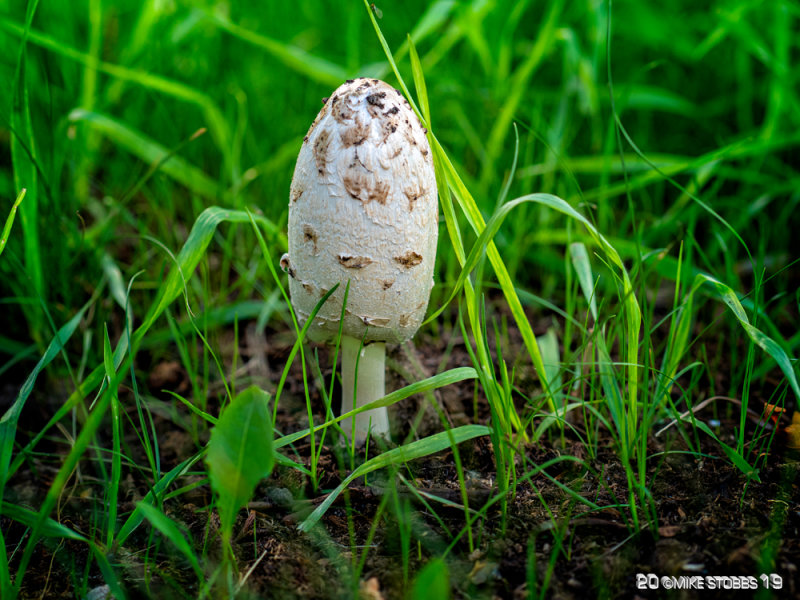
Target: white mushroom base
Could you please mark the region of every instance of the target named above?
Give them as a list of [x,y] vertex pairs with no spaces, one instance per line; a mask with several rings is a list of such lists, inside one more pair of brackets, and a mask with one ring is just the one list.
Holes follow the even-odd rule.
[[[361,349],[361,340],[345,335],[341,337],[342,359],[342,414],[363,406],[385,396],[385,343],[380,342],[367,344]],[[368,436],[389,439],[389,427],[387,407],[380,407],[359,414],[347,419],[342,420],[340,424],[350,440],[356,443],[363,442]]]

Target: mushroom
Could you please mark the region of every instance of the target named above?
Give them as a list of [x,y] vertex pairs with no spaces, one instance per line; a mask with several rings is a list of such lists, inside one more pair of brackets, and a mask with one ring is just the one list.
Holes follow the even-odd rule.
[[[401,93],[380,80],[363,78],[348,81],[323,100],[324,105],[306,135],[297,160],[290,192],[288,228],[288,253],[281,258],[281,267],[289,274],[290,299],[300,322],[304,323],[320,299],[339,282],[339,286],[321,308],[309,329],[310,338],[317,341],[330,341],[338,335],[345,289],[349,281],[349,292],[342,325],[342,413],[385,396],[385,343],[403,343],[415,334],[423,318],[432,286],[438,230],[437,190],[427,133]],[[389,437],[389,425],[386,407],[369,410],[341,423],[358,443],[370,435]]]

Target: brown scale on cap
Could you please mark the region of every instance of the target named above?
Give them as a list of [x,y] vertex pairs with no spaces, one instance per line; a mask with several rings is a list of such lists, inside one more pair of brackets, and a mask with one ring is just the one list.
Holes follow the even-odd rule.
[[299,186],[297,186],[292,188],[290,192],[291,198],[291,202],[297,202],[304,192],[304,190]]
[[362,123],[357,117],[353,126],[346,129],[340,134],[341,141],[344,148],[347,148],[353,146],[357,146],[364,142],[369,135],[370,131],[369,123]]
[[324,174],[327,163],[327,154],[331,141],[330,132],[324,128],[318,135],[314,143],[313,150],[314,159],[320,174]]
[[364,324],[370,327],[386,327],[390,322],[390,318],[383,318],[375,317],[364,316],[360,317]]
[[377,202],[383,205],[387,203],[391,187],[389,182],[384,180],[376,180],[374,185],[368,192],[368,202]]
[[411,268],[418,265],[422,263],[423,257],[419,254],[413,251],[409,251],[404,254],[400,256],[394,258],[394,260],[406,268]]
[[373,260],[367,257],[359,256],[346,256],[340,255],[337,257],[339,263],[346,268],[353,269],[361,269],[367,266],[373,262]]
[[354,199],[360,200],[361,190],[368,185],[367,177],[365,173],[358,172],[355,167],[355,163],[351,163],[353,164],[343,176],[343,185],[348,194]]
[[303,234],[304,242],[309,242],[313,244],[313,249],[312,254],[316,255],[318,253],[317,240],[317,234],[310,225],[306,224],[303,227]]
[[385,108],[384,99],[386,95],[386,92],[381,92],[377,93],[373,93],[366,97],[367,107],[366,106],[368,112],[373,119],[385,118],[385,113],[383,112]]
[[[394,133],[397,129],[397,125],[396,120],[389,118],[383,121],[381,128],[383,134],[383,138],[382,142],[384,145],[387,141],[390,135]],[[403,147],[398,147],[399,151]],[[396,152],[395,155],[396,156],[399,152]]]
[[386,92],[377,92],[379,93],[374,93],[367,96],[366,100],[368,104],[373,106],[377,106],[382,109],[384,106],[383,100],[386,96]]
[[[349,168],[343,176],[342,181],[345,189],[352,198],[366,203],[375,201],[383,206],[387,203],[390,192],[390,185],[387,181],[379,180],[374,180],[354,166],[353,168]],[[362,192],[366,192],[366,198],[364,198]]]
[[422,197],[426,194],[426,190],[421,187],[419,183],[417,183],[412,186],[406,187],[403,191],[404,195],[408,198],[409,204],[409,211],[413,211],[415,202],[416,202]]
[[349,95],[344,98],[342,102],[338,103],[336,107],[332,108],[332,113],[336,121],[341,124],[345,124],[353,118],[354,112],[347,106],[347,102],[350,96]]

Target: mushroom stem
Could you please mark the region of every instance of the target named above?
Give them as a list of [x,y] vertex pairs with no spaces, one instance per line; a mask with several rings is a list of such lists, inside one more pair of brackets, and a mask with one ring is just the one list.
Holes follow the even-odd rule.
[[[385,343],[381,342],[370,343],[361,347],[361,340],[343,334],[341,339],[342,357],[342,414],[365,405],[385,396]],[[359,414],[350,419],[346,419],[341,422],[342,428],[356,443],[363,442],[371,430],[371,436],[380,436],[388,439],[389,433],[388,413],[386,407],[380,407]],[[357,385],[356,384],[356,365],[358,370]],[[361,348],[361,354],[359,359],[359,348]]]

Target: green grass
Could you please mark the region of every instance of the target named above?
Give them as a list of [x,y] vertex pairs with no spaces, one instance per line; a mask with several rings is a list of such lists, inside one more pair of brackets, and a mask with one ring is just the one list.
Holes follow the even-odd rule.
[[[526,564],[529,597],[545,597],[556,566],[570,557],[570,518],[605,507],[546,472],[562,462],[592,478],[591,462],[609,442],[625,472],[627,490],[614,502],[631,533],[658,530],[651,470],[662,458],[651,450],[655,431],[674,420],[674,437],[697,456],[706,437],[748,482],[757,481],[775,434],[748,425],[748,409],[760,415],[765,401],[793,410],[800,395],[795,357],[800,352],[797,242],[792,241],[799,213],[800,71],[793,61],[800,10],[795,2],[724,2],[713,10],[676,0],[657,8],[634,2],[410,2],[371,9],[369,2],[175,3],[88,0],[83,4],[29,2],[0,14],[0,73],[8,92],[0,101],[0,219],[0,379],[13,394],[0,420],[0,502],[3,518],[26,527],[24,538],[0,539],[0,597],[15,598],[25,589],[26,573],[49,539],[84,544],[87,559],[72,571],[77,595],[98,572],[119,599],[130,593],[118,552],[144,553],[145,586],[170,576],[158,569],[163,556],[186,561],[196,589],[184,596],[247,595],[249,575],[228,549],[255,485],[275,468],[294,472],[319,493],[320,456],[341,437],[338,422],[354,414],[334,416],[337,346],[331,374],[293,314],[277,261],[286,248],[288,190],[296,155],[323,97],[350,76],[382,77],[402,90],[429,131],[442,213],[434,293],[419,339],[443,346],[460,334],[470,364],[413,373],[414,381],[373,404],[388,407],[419,393],[442,421],[439,432],[419,437],[413,428],[397,447],[338,451],[341,484],[301,519],[300,529],[320,548],[329,548],[323,517],[341,495],[351,536],[350,560],[331,555],[346,589],[356,591],[381,527],[398,529],[403,593],[421,599],[428,589],[459,590],[455,554],[480,549],[489,512],[498,509],[505,532],[517,492],[544,476],[563,491],[568,510],[539,496],[551,519],[549,564],[536,566],[537,535],[530,538]],[[267,461],[256,465],[242,455],[221,471],[220,445],[242,399],[252,399],[253,382],[271,395],[266,422],[258,432]],[[275,378],[252,377],[241,356],[240,337],[247,327],[288,335],[290,349]],[[449,449],[458,477],[459,503],[417,490],[410,461]],[[491,439],[496,487],[491,499],[477,506],[470,498],[461,452],[475,438]],[[489,421],[452,427],[433,391],[470,381]],[[59,521],[59,504],[76,481],[95,482],[99,491],[88,532]],[[370,483],[379,472],[390,481],[362,545],[347,486]],[[45,495],[29,506],[9,498],[18,473],[35,469],[41,455],[56,466]],[[209,523],[200,541],[169,515],[197,488],[214,489],[216,502],[198,510]],[[166,422],[191,436],[196,450],[165,468],[157,423]],[[178,359],[189,385],[164,397],[146,383],[153,365]],[[147,491],[132,511],[116,509],[126,474],[146,482]],[[540,465],[530,463],[529,448],[564,449],[577,440],[590,460],[567,455]],[[302,403],[306,428],[290,435],[280,430],[278,412],[296,402]],[[48,422],[34,430],[19,426],[24,411],[44,397]],[[723,431],[700,412],[714,396],[737,400],[714,408],[735,430]],[[764,544],[763,572],[773,570],[780,529],[774,526]],[[433,541],[420,535],[419,506],[440,524]],[[220,488],[221,473],[248,481],[233,497]],[[452,531],[437,512],[456,508],[464,527]],[[302,374],[300,398],[287,391],[298,368]],[[223,521],[221,539],[209,525],[218,508]],[[310,443],[307,464],[296,448]]]

